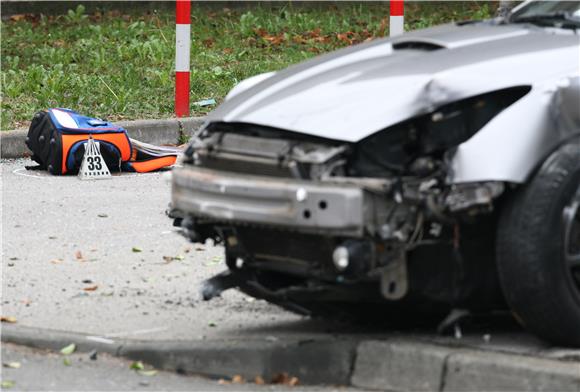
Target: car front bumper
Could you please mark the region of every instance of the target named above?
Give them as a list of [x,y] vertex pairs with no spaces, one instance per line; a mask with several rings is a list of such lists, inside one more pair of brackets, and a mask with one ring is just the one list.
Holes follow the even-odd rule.
[[174,169],[172,184],[172,208],[196,218],[229,224],[249,224],[273,226],[309,233],[355,237],[362,237],[369,224],[375,221],[376,215],[374,199],[375,195],[356,184],[342,184],[306,181],[284,178],[256,176],[226,172],[192,166]]

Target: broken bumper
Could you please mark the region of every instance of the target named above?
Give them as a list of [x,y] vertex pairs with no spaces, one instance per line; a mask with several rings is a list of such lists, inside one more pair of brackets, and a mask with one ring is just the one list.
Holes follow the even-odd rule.
[[305,232],[358,237],[363,236],[367,215],[373,212],[368,206],[370,194],[361,187],[351,184],[330,184],[309,182],[284,178],[253,176],[219,171],[191,166],[174,169],[172,185],[172,204],[175,209],[198,218],[231,224],[239,223],[276,226]]

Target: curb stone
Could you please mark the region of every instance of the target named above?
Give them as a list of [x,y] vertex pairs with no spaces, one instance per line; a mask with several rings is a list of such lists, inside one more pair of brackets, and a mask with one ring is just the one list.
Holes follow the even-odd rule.
[[[189,117],[185,118],[176,118],[155,120],[142,120],[115,122],[115,124],[127,129],[129,136],[140,141],[148,143],[161,145],[166,144],[177,144],[182,142],[185,138],[189,138],[205,121],[205,117]],[[21,158],[29,155],[29,151],[25,144],[25,142],[28,130],[24,129],[0,132],[1,143],[0,156],[3,158]]]
[[580,392],[580,363],[557,362],[540,358],[526,357],[511,355],[494,356],[484,352],[468,352],[449,355],[443,391],[464,391],[472,389],[474,384],[488,390],[501,391],[511,390],[524,391],[557,391],[561,392],[570,391]]
[[356,345],[354,341],[330,339],[312,341],[308,340],[274,341],[250,339],[179,341],[147,341],[128,339],[115,339],[78,333],[58,331],[15,325],[2,325],[2,342],[23,345],[34,348],[57,351],[74,342],[77,352],[89,352],[93,350],[132,360],[140,360],[160,369],[190,374],[196,374],[214,378],[230,378],[237,374],[251,381],[258,375],[267,380],[284,373],[298,378],[301,384],[321,384],[344,385],[349,383]]
[[352,386],[379,390],[418,391],[469,391],[482,390],[505,391],[569,391],[580,392],[580,361],[564,361],[500,352],[493,352],[461,347],[449,347],[428,343],[420,343],[413,341],[394,339],[385,341],[363,341],[358,348],[351,382]]
[[135,360],[142,360],[158,368],[175,371],[179,373],[198,374],[215,378],[240,375],[249,381],[259,375],[267,380],[283,373],[296,377],[304,384],[322,384],[345,385],[349,383],[351,367],[354,358],[356,342],[350,341],[338,341],[329,339],[321,341],[296,341],[274,342],[255,340],[236,340],[173,342],[138,342],[123,345],[119,353],[120,356]]
[[427,344],[407,342],[398,339],[391,341],[367,341],[360,344],[357,351],[357,356],[351,381],[353,386],[372,389],[422,391],[438,391],[442,382],[446,359],[454,350]]
[[79,352],[99,351],[133,360],[141,360],[161,369],[218,378],[239,375],[250,381],[259,375],[267,380],[283,372],[298,378],[302,384],[348,385],[376,390],[403,391],[423,391],[428,390],[445,391],[488,390],[521,391],[580,391],[580,361],[556,359],[441,345],[405,338],[388,338],[382,341],[347,339],[287,340],[247,339],[176,341],[148,341],[128,339],[114,339],[98,336],[15,325],[2,325],[2,342],[24,345],[35,348],[57,351],[73,342]]

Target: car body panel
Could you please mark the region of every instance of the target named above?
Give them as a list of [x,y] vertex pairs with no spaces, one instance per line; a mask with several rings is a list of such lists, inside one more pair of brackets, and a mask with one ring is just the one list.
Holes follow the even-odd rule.
[[[438,106],[459,99],[511,86],[530,85],[564,77],[578,73],[579,36],[564,34],[550,34],[517,26],[485,26],[452,26],[424,31],[419,35],[408,34],[396,40],[381,40],[330,56],[301,64],[279,72],[227,101],[209,115],[208,120],[215,121],[253,123],[336,140],[356,142],[382,129],[418,114],[428,112]],[[393,44],[418,41],[435,42],[449,48],[426,52],[418,50],[393,50]],[[499,39],[490,39],[488,35]]]
[[[384,39],[344,49],[257,79],[257,83],[235,94],[208,116],[208,121],[235,122],[262,125],[324,138],[355,143],[375,133],[407,119],[430,112],[442,105],[488,92],[515,86],[532,86],[528,95],[491,121],[470,140],[460,146],[453,162],[454,172],[448,179],[450,183],[496,180],[523,183],[539,162],[561,138],[552,113],[554,97],[559,88],[570,84],[569,80],[580,75],[580,37],[569,31],[559,31],[526,25],[494,25],[486,22],[461,26],[446,25],[410,33],[393,39]],[[482,157],[494,155],[494,163],[481,165]],[[417,44],[431,45],[433,50],[412,49]]]

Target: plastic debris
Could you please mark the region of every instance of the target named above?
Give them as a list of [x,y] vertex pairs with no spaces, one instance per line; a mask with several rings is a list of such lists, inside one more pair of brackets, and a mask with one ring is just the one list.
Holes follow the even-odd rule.
[[193,105],[202,107],[214,105],[216,104],[216,100],[212,98],[213,99],[207,99],[198,101],[193,103]]

